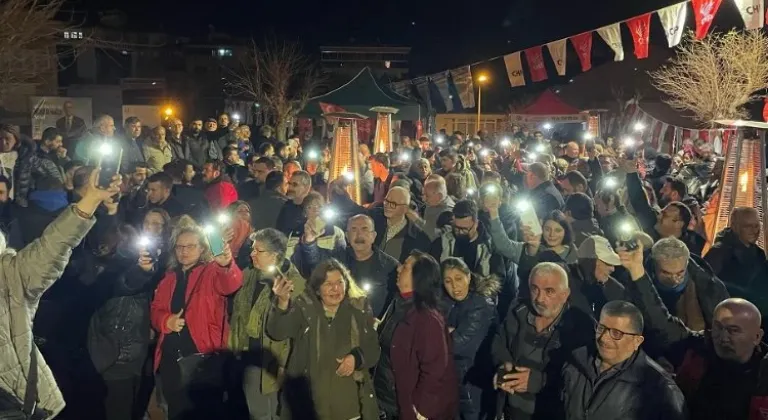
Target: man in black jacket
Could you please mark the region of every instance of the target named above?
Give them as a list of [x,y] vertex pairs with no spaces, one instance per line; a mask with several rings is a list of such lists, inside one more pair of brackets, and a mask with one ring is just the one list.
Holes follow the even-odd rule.
[[562,376],[564,419],[570,420],[605,419],[640,420],[654,419],[677,420],[687,419],[685,400],[682,393],[671,377],[640,348],[644,340],[643,333],[644,323],[642,314],[638,308],[626,301],[611,301],[603,307],[595,333],[596,350],[593,346],[582,347],[574,351],[563,367]]
[[329,258],[334,258],[344,263],[358,283],[366,292],[375,317],[380,318],[383,314],[390,301],[395,290],[395,284],[398,262],[392,257],[373,245],[377,235],[373,219],[366,215],[356,215],[348,220],[346,233],[349,245],[341,252],[336,248],[329,249],[320,245],[317,240],[307,242],[302,238],[292,258],[294,263],[301,273],[311,272],[318,263]]
[[654,341],[653,345],[663,349],[676,374],[675,379],[685,395],[692,419],[724,420],[761,418],[761,413],[768,410],[768,348],[762,343],[761,314],[751,302],[738,298],[726,299],[715,308],[711,330],[706,334],[689,330],[681,320],[671,315],[662,301],[643,267],[642,247],[632,252],[620,252],[623,264],[629,273],[632,280],[627,286],[633,300],[643,312],[647,321],[649,341]]
[[575,349],[587,344],[594,327],[592,320],[581,311],[575,310],[568,301],[570,293],[567,274],[563,268],[553,263],[541,263],[534,268],[530,277],[530,294],[510,310],[503,323],[494,336],[492,344],[492,356],[494,364],[499,370],[494,379],[494,387],[502,391],[497,406],[497,416],[516,420],[535,419],[551,419],[556,412],[557,386],[560,370],[567,356]]
[[757,243],[760,236],[761,225],[757,208],[738,207],[733,209],[730,218],[730,226],[717,234],[713,245],[703,259],[709,264],[715,275],[723,281],[731,295],[747,299],[754,303],[763,312],[768,311],[768,284],[765,280],[768,275],[768,260],[763,249]]

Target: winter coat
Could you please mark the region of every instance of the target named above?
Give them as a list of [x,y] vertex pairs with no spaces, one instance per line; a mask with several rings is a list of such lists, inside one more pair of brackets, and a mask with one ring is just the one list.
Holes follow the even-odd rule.
[[560,192],[555,186],[551,180],[547,180],[530,190],[530,197],[535,209],[538,219],[545,219],[553,210],[561,210],[564,206],[564,200]]
[[190,149],[188,144],[183,137],[177,140],[169,137],[167,140],[171,150],[172,156],[173,161],[183,160],[189,160],[190,154]]
[[378,318],[382,316],[392,297],[395,287],[396,271],[399,264],[395,259],[379,249],[374,247],[372,256],[375,272],[373,277],[365,278],[355,271],[355,257],[354,250],[350,247],[343,248],[322,246],[318,241],[311,244],[299,243],[292,259],[297,266],[305,267],[301,271],[308,273],[322,261],[332,258],[339,260],[346,266],[359,284],[368,285],[367,294],[374,316]]
[[13,171],[12,181],[13,193],[13,197],[16,204],[22,207],[28,207],[27,197],[33,186],[33,181],[32,177],[34,168],[38,159],[35,153],[35,147],[32,140],[28,140],[18,139],[18,145],[15,150],[19,153]]
[[[678,301],[678,306],[671,311],[684,320],[688,325],[692,326],[685,317],[686,310],[700,311],[703,318],[703,325],[696,325],[695,330],[707,329],[711,327],[715,308],[722,301],[730,297],[725,285],[717,277],[706,262],[696,255],[691,254],[686,269],[686,274],[689,278],[689,283]],[[646,273],[650,273],[651,279],[655,277],[655,266],[652,259],[648,258],[645,265]],[[695,301],[693,302],[685,303],[686,299]]]
[[[512,307],[493,337],[491,355],[494,366],[498,367],[506,363],[531,368],[527,392],[516,397],[525,400],[535,399],[535,418],[548,419],[557,411],[552,408],[552,402],[556,399],[561,369],[567,357],[573,350],[591,343],[594,329],[594,321],[568,302],[553,328],[551,336],[544,347],[542,365],[535,366],[527,360],[527,355],[519,353],[519,341],[522,337],[521,330],[527,327],[528,317],[533,314],[528,299],[521,299]],[[515,404],[506,393],[499,392],[498,414],[502,415],[505,403]]]
[[[229,332],[229,326],[227,322],[227,296],[233,294],[242,284],[242,272],[233,262],[227,267],[220,266],[214,261],[192,267],[188,275],[188,282],[185,294],[186,307],[183,317],[198,352],[207,353],[226,348],[226,342]],[[158,370],[165,336],[173,332],[166,325],[168,319],[171,315],[171,300],[177,281],[175,271],[168,271],[158,285],[151,306],[151,320],[153,328],[160,333],[155,352],[154,370]]]
[[[255,352],[254,359],[259,360],[262,370],[260,392],[265,395],[278,391],[291,348],[291,340],[276,341],[267,334],[267,320],[271,307],[272,294],[271,285],[272,276],[265,273],[251,266],[243,271],[243,284],[234,297],[231,318],[231,328],[227,346],[235,353]],[[294,285],[293,297],[297,297],[305,291],[306,281],[288,260],[284,260],[281,270]],[[259,294],[254,296],[258,282],[264,282],[263,288]],[[253,341],[259,342],[258,347],[253,347]]]
[[64,407],[65,403],[52,374],[45,361],[33,342],[32,323],[41,296],[62,274],[69,260],[73,248],[80,242],[95,223],[95,219],[81,219],[71,207],[65,211],[52,223],[46,228],[41,237],[22,249],[17,254],[7,252],[0,255],[1,277],[0,286],[5,302],[0,307],[0,315],[4,321],[0,327],[0,336],[4,337],[0,352],[0,387],[23,400],[29,371],[31,351],[35,351],[38,369],[38,395],[39,407],[46,410],[52,418],[59,414]]
[[409,311],[404,319],[396,326],[389,351],[392,364],[400,420],[417,420],[416,412],[431,420],[454,420],[458,411],[458,391],[459,385],[453,356],[452,341],[449,336],[444,318],[437,310],[429,309],[418,310],[414,307]]
[[149,349],[150,327],[149,313],[153,279],[156,275],[157,271],[144,272],[136,263],[137,255],[132,258],[115,256],[100,277],[96,286],[103,289],[104,301],[91,317],[88,332],[88,350],[95,368],[104,378],[113,380],[126,379],[140,375]]
[[306,244],[300,239],[297,240],[295,247],[291,250],[287,251],[286,255],[290,255],[291,260],[304,278],[309,278],[312,271],[321,260],[313,258],[309,259],[305,259],[304,250],[306,247],[310,247],[328,256],[345,254],[347,245],[344,231],[338,227],[327,223],[323,228],[322,234],[317,237],[315,241],[310,244]]
[[457,241],[450,226],[444,229],[442,234],[433,242],[430,248],[430,253],[439,263],[450,257],[458,257],[463,259],[467,264],[472,272],[482,277],[493,275],[501,277],[505,275],[503,262],[499,256],[495,256],[492,251],[492,243],[490,237],[482,225],[478,225],[478,238],[468,245],[475,248],[475,261],[470,261],[463,255],[459,255],[460,251],[456,249]]
[[20,241],[17,243],[13,243],[12,246],[17,249],[23,247],[40,237],[45,228],[57,218],[62,212],[66,211],[68,204],[65,191],[35,191],[30,194],[28,207],[22,211],[15,212],[17,223],[14,227],[19,231],[11,234],[11,237]]
[[189,159],[197,169],[202,168],[206,161],[210,160],[214,161],[223,159],[222,149],[220,149],[215,141],[211,141],[205,133],[202,132],[197,135],[185,134],[184,140],[190,150]]
[[450,334],[453,340],[453,355],[460,385],[460,398],[462,407],[467,406],[472,407],[472,412],[480,412],[482,401],[472,399],[478,394],[469,388],[489,388],[488,377],[492,376],[492,364],[488,363],[490,352],[490,333],[496,321],[495,316],[496,296],[500,289],[499,281],[494,276],[483,278],[479,277],[472,280],[470,293],[462,301],[454,301],[446,295],[445,300],[450,303],[446,318],[447,326],[455,329]]
[[[429,238],[424,231],[408,220],[404,228],[405,236],[400,255],[398,261],[405,261],[413,250],[420,250],[424,251],[429,250],[430,243]],[[379,211],[375,211],[371,216],[373,218],[375,227],[377,234],[374,245],[383,249],[385,244],[387,229],[386,219],[383,214],[383,210]]]
[[224,210],[231,204],[238,200],[238,196],[236,188],[229,178],[223,175],[209,184],[208,185],[205,190],[205,197],[208,202],[210,209],[214,212]]
[[581,347],[573,352],[567,360],[562,370],[563,390],[562,394],[566,420],[647,420],[652,419],[675,420],[688,419],[683,394],[670,376],[641,349],[614,370],[598,374],[595,364],[596,350],[589,347]]
[[162,147],[153,142],[145,142],[143,146],[143,155],[144,155],[151,174],[162,172],[164,166],[173,160],[173,156],[170,145],[166,144]]
[[[285,404],[281,415],[282,419],[314,418],[321,420],[342,420],[355,419],[362,415],[362,420],[378,420],[378,408],[373,392],[372,382],[368,370],[376,366],[380,353],[377,335],[373,325],[374,320],[366,306],[365,298],[346,298],[339,307],[333,319],[329,321],[322,304],[311,290],[306,291],[293,301],[286,312],[272,305],[267,322],[267,333],[276,340],[292,339],[292,347],[286,370],[287,380],[283,388]],[[335,373],[339,365],[337,360],[351,354],[355,360],[355,371],[352,376],[342,377]],[[305,388],[307,384],[302,381],[309,381],[309,395]],[[313,404],[294,404],[312,400]]]
[[210,209],[203,190],[191,186],[178,184],[173,186],[172,191],[172,195],[183,207],[183,214],[189,215],[199,222],[205,221],[210,214]]
[[649,277],[645,275],[627,286],[633,301],[643,314],[645,321],[646,343],[662,350],[676,373],[676,380],[686,397],[693,419],[700,418],[705,413],[705,418],[715,420],[745,419],[760,420],[764,418],[762,414],[768,407],[768,349],[762,344],[757,347],[752,359],[744,366],[736,366],[732,363],[722,363],[714,351],[709,334],[693,331],[685,326],[681,320],[671,315],[663,303]]
[[56,179],[63,184],[65,181],[65,176],[63,168],[59,165],[59,159],[55,152],[46,152],[38,147],[31,162],[32,168],[32,175],[35,180],[44,177]]
[[768,313],[768,284],[765,280],[768,275],[768,260],[765,255],[764,250],[755,244],[748,247],[741,242],[731,228],[727,228],[717,234],[713,245],[704,257],[704,259],[712,269],[714,274],[724,282],[729,292],[732,296],[745,298],[758,306],[762,313]]

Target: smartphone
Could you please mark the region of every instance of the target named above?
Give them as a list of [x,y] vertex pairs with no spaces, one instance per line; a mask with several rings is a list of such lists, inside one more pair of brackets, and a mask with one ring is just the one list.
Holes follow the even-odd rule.
[[212,226],[206,229],[206,235],[209,242],[211,252],[215,256],[221,255],[224,251],[225,246],[225,242],[222,236],[222,231]]
[[585,144],[585,148],[588,153],[591,153],[595,151],[595,144],[594,140],[586,140]]
[[496,379],[496,383],[497,387],[499,387],[505,382],[504,377],[505,375],[510,373],[514,371],[514,367],[511,369],[506,369],[505,364],[502,364],[502,365],[498,367],[497,372]]
[[618,227],[617,237],[618,243],[618,247],[623,248],[628,251],[632,251],[636,250],[639,246],[637,241],[634,235],[637,229],[633,222],[627,221],[621,223]]
[[542,227],[537,215],[533,206],[530,202],[526,201],[520,201],[517,206],[517,209],[520,215],[520,221],[523,226],[528,226],[531,230],[531,234],[538,236],[542,234]]
[[99,165],[100,171],[98,181],[98,188],[107,189],[112,184],[112,179],[115,175],[119,174],[123,152],[122,148],[104,143],[100,149]]

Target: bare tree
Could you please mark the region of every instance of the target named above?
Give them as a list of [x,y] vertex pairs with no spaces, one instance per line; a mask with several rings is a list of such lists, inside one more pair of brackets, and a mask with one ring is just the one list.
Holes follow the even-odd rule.
[[232,72],[231,78],[227,83],[233,94],[253,100],[261,104],[262,108],[274,117],[278,139],[284,142],[289,121],[294,118],[306,105],[308,101],[324,81],[324,77],[309,57],[305,55],[297,42],[281,41],[270,39],[261,48],[253,41],[247,58],[243,61],[241,69]]
[[56,47],[58,40],[63,39],[64,33],[77,32],[76,38],[69,46],[74,49],[87,38],[81,31],[75,31],[77,25],[61,20],[61,8],[66,0],[3,0],[0,4],[0,96],[21,86],[44,84],[45,75],[56,74],[58,64]]
[[744,108],[745,104],[761,97],[756,93],[768,87],[768,37],[760,30],[753,31],[732,31],[725,34],[711,34],[703,40],[697,41],[689,31],[676,57],[671,60],[670,64],[650,73],[655,87],[668,96],[665,101],[675,109],[691,111],[700,122],[712,125],[713,120],[722,119],[745,119],[749,114]]

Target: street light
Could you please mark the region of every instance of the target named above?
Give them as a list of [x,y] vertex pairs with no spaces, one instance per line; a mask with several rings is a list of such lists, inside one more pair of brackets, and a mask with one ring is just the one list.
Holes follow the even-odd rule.
[[165,108],[164,113],[166,116],[167,117],[171,117],[173,114],[173,108],[169,106]]
[[478,132],[482,130],[480,130],[481,118],[481,110],[482,88],[483,84],[489,80],[486,74],[479,75],[477,80],[478,82],[478,90],[477,113],[477,123],[476,127]]

